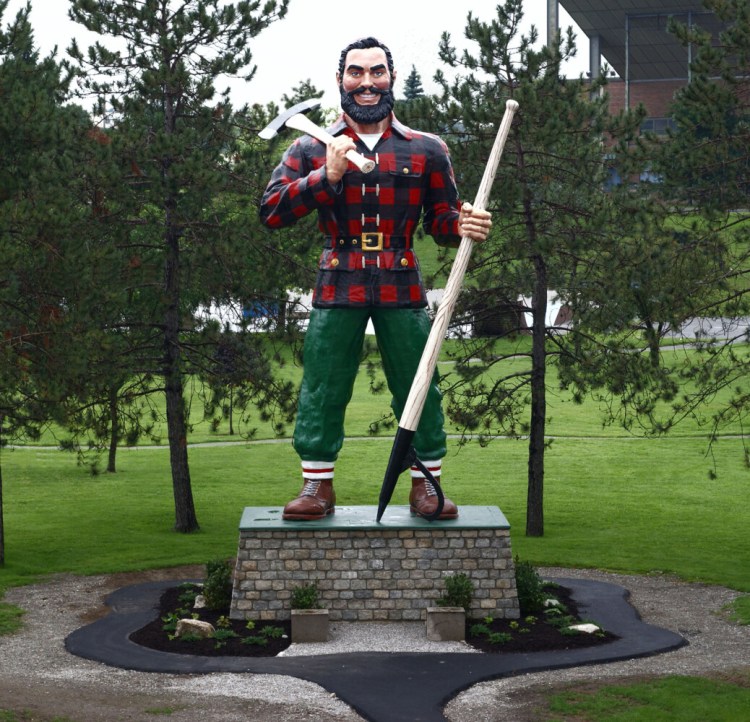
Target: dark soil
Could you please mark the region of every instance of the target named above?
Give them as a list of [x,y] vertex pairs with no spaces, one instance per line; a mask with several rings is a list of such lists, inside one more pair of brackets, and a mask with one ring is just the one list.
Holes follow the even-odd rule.
[[[478,619],[466,620],[466,639],[467,643],[484,652],[491,653],[521,652],[535,652],[557,650],[566,650],[603,644],[619,639],[618,636],[606,631],[591,634],[585,632],[563,633],[559,625],[565,620],[564,626],[590,620],[581,620],[578,609],[569,589],[556,585],[547,589],[550,597],[557,599],[560,603],[559,612],[549,612],[541,611],[531,614],[526,613],[518,620],[499,619],[490,621]],[[479,632],[476,625],[483,625],[487,630]]]
[[[158,618],[129,636],[132,642],[149,648],[173,653],[209,656],[245,656],[250,657],[275,656],[291,644],[290,622],[256,622],[253,629],[248,629],[245,620],[228,620],[228,611],[195,610],[187,611],[180,597],[185,591],[184,587],[176,586],[165,591],[160,600]],[[530,652],[571,649],[609,643],[619,637],[605,631],[600,634],[579,633],[572,635],[563,633],[548,620],[556,616],[541,612],[532,616],[524,615],[520,620],[466,620],[466,642],[485,653]],[[194,611],[201,620],[209,622],[217,629],[229,629],[237,635],[222,639],[169,639],[174,631],[165,629],[166,619],[178,611],[180,617],[190,617]],[[576,605],[565,587],[555,587],[550,593],[562,603],[562,614],[572,618],[568,623],[580,621]],[[487,632],[475,633],[477,624],[485,625]],[[499,634],[504,636],[492,638],[491,634]],[[263,632],[264,628],[272,630],[269,634]],[[248,638],[256,643],[248,643]]]
[[[186,611],[184,602],[179,599],[185,590],[184,585],[167,589],[160,599],[159,612],[157,619],[130,635],[130,640],[142,646],[166,652],[216,657],[225,656],[268,657],[275,656],[291,644],[290,621],[255,622],[254,627],[249,630],[245,620],[228,620],[229,609],[220,611],[204,609]],[[209,622],[217,629],[229,629],[237,635],[222,639],[193,639],[169,638],[174,635],[174,630],[166,630],[164,618],[176,613],[181,618],[189,618],[195,613],[201,621]]]

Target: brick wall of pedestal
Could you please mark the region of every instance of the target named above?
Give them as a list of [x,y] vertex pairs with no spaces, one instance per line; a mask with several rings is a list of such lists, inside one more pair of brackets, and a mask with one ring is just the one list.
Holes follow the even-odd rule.
[[290,602],[293,588],[317,583],[322,606],[329,608],[331,621],[416,621],[426,619],[425,610],[445,593],[445,578],[456,573],[465,573],[474,585],[473,605],[469,617],[518,618],[519,612],[509,531],[505,529],[442,529],[436,524],[428,529],[368,530],[241,530],[235,574],[231,616],[236,619],[284,620],[290,618]]

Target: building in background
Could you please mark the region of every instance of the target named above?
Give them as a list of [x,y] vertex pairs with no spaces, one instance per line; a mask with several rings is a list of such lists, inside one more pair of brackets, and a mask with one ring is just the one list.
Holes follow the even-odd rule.
[[[721,26],[714,14],[707,12],[700,0],[559,0],[560,4],[589,39],[589,77],[597,77],[605,67],[611,75],[608,89],[611,111],[615,113],[642,103],[648,114],[643,129],[662,135],[670,125],[669,106],[676,91],[690,80],[691,47],[684,48],[667,27],[671,17],[684,25],[701,27],[716,37]],[[547,1],[548,14],[547,37],[548,43],[559,28],[558,0]]]

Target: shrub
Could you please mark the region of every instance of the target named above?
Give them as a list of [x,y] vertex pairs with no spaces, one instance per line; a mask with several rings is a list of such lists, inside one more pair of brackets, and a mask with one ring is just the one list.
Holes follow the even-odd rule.
[[517,591],[520,611],[522,617],[534,614],[544,609],[544,602],[547,596],[544,591],[544,582],[530,563],[520,561],[517,556],[515,559],[515,571]]
[[466,612],[470,609],[473,596],[474,588],[472,582],[466,574],[460,573],[445,578],[445,592],[444,596],[437,600],[437,605],[444,607],[463,607]]
[[214,560],[207,563],[206,568],[206,578],[203,589],[203,593],[207,609],[218,610],[228,609],[231,603],[232,585],[232,574],[229,562],[222,560]]
[[296,587],[292,590],[291,605],[291,609],[316,609],[320,608],[319,596],[318,592],[317,583],[313,583]]

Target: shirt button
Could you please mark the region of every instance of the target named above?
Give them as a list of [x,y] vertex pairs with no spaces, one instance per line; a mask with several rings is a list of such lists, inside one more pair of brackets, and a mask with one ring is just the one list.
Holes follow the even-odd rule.
[[345,244],[345,240],[344,239],[340,239],[339,242],[340,245],[344,245]]
[[337,258],[333,258],[330,263],[331,267],[336,267],[339,265],[339,261]]
[[356,239],[352,239],[352,245],[355,246],[358,244],[358,240]]
[[400,262],[401,266],[405,267],[409,265],[409,263],[408,259],[404,258],[402,258]]
[[405,174],[409,174],[409,172],[410,172],[408,167],[404,167],[403,169],[403,173]]

